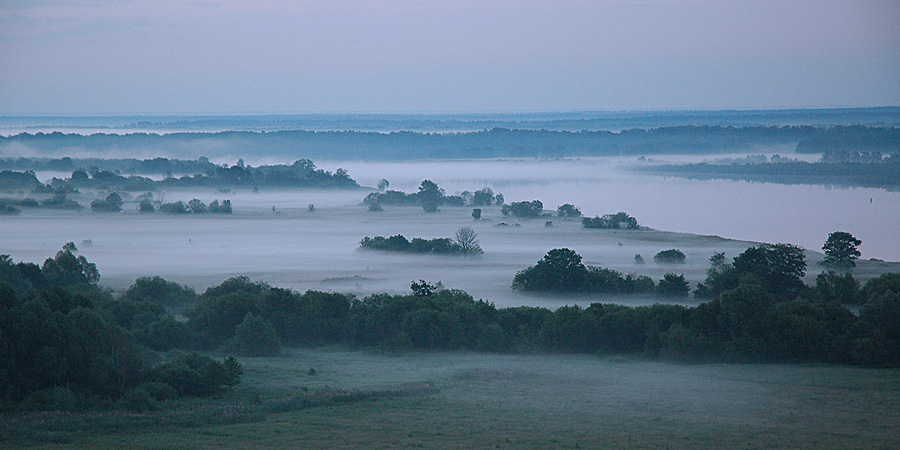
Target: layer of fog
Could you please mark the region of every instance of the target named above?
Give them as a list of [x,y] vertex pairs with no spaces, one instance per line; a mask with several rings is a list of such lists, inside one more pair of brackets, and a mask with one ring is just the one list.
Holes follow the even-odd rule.
[[[555,297],[514,293],[509,288],[515,273],[538,260],[551,248],[570,247],[584,256],[584,263],[661,278],[668,271],[683,273],[693,281],[702,280],[709,256],[719,250],[734,256],[748,244],[654,231],[622,232],[583,229],[578,221],[555,221],[553,227],[545,227],[543,220],[522,221],[520,226],[498,226],[500,222],[515,223],[502,216],[497,207],[485,209],[482,221],[472,220],[469,208],[445,208],[437,214],[426,214],[419,208],[406,207],[388,208],[382,213],[371,213],[361,205],[341,206],[358,201],[359,195],[310,193],[302,194],[259,194],[255,199],[259,207],[246,207],[249,194],[232,197],[237,209],[233,216],[185,216],[57,212],[30,213],[1,222],[0,233],[13,239],[4,239],[2,253],[12,254],[15,259],[38,262],[54,254],[65,241],[75,242],[83,255],[98,265],[103,285],[122,290],[139,276],[158,275],[202,289],[232,276],[243,275],[278,286],[300,290],[313,289],[339,291],[365,295],[376,292],[407,293],[411,281],[421,279],[459,289],[502,306],[529,304],[555,307],[563,304],[611,301],[633,304],[653,303],[659,300],[649,297],[617,298],[594,296]],[[449,237],[461,226],[472,226],[478,233],[485,255],[474,258],[401,254],[358,250],[358,242],[363,236],[403,234],[408,237]],[[688,255],[688,263],[674,267],[653,264],[652,257],[658,251],[678,246]],[[634,254],[643,254],[649,263],[639,267],[633,264]],[[308,203],[316,204],[315,212],[306,211]],[[211,194],[200,196],[202,201],[218,196]]]
[[[21,215],[0,218],[0,252],[18,260],[39,262],[55,253],[67,241],[75,242],[88,259],[98,264],[102,284],[122,290],[140,276],[158,275],[202,289],[239,274],[296,290],[321,289],[365,295],[376,292],[406,293],[412,280],[424,279],[460,289],[501,306],[528,304],[552,307],[600,300],[642,305],[660,300],[652,297],[608,297],[593,295],[555,297],[511,292],[510,285],[516,272],[536,262],[551,248],[569,247],[584,255],[584,263],[660,278],[667,272],[683,273],[693,284],[704,279],[709,256],[722,250],[731,258],[755,241],[790,242],[817,251],[830,231],[847,230],[863,240],[863,255],[897,261],[900,250],[895,224],[900,222],[900,193],[871,189],[833,189],[821,186],[784,185],[723,180],[703,181],[647,175],[626,170],[615,161],[604,159],[574,159],[566,160],[502,160],[382,163],[322,162],[321,167],[346,167],[361,184],[374,185],[381,177],[390,180],[390,188],[414,192],[422,179],[431,179],[446,189],[448,194],[489,186],[510,201],[540,199],[549,211],[564,203],[573,203],[589,216],[627,210],[643,225],[660,231],[587,230],[577,221],[550,219],[519,220],[501,215],[498,207],[485,208],[481,222],[471,219],[471,208],[442,207],[440,213],[428,214],[418,207],[386,207],[383,213],[371,213],[360,203],[368,190],[257,192],[242,190],[225,194],[210,189],[196,192],[169,191],[154,194],[163,201],[231,199],[235,215],[139,215],[133,202],[120,214],[25,209]],[[486,253],[480,259],[359,251],[357,242],[365,236],[402,234],[408,237],[450,237],[461,226],[473,226]],[[651,261],[655,252],[675,247],[687,253],[686,265],[658,266]],[[809,283],[821,269],[814,264],[822,255],[810,251]],[[868,261],[856,274],[863,277],[875,274]],[[634,265],[634,254],[641,254],[648,264]],[[95,193],[85,192],[79,200],[86,205]],[[676,301],[693,304],[693,298]]]
[[[850,232],[862,240],[863,257],[900,261],[900,244],[896,224],[900,222],[900,193],[871,188],[843,188],[820,185],[794,185],[728,180],[695,180],[676,177],[651,175],[628,170],[620,158],[580,158],[558,160],[510,160],[434,161],[395,163],[326,163],[347,168],[350,174],[362,184],[372,186],[381,178],[389,179],[392,189],[414,191],[422,179],[431,179],[451,193],[488,186],[504,194],[506,202],[539,199],[550,211],[565,203],[573,203],[589,216],[625,211],[637,218],[641,225],[663,230],[719,236],[748,241],[793,243],[812,250],[820,250],[829,232],[841,230]],[[705,157],[690,156],[660,157],[673,162],[698,161]]]

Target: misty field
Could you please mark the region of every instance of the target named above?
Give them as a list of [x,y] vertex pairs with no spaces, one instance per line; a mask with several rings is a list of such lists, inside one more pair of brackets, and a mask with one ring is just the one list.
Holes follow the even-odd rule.
[[[418,386],[405,394],[370,397],[248,418],[247,422],[200,427],[147,426],[121,431],[72,430],[55,435],[58,444],[40,443],[39,448],[112,448],[135,449],[210,448],[756,448],[831,448],[888,449],[900,446],[900,371],[799,365],[681,365],[624,358],[581,355],[502,355],[467,353],[415,353],[396,355],[323,348],[291,350],[279,358],[244,358],[245,378],[224,400],[250,398],[262,404],[300,393],[349,389],[364,393]],[[146,412],[147,423],[153,423],[154,412]]]

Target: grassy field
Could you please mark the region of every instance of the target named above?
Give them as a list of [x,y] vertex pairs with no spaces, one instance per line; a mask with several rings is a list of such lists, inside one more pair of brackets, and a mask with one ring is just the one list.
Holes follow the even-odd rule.
[[821,448],[900,449],[900,370],[880,370],[825,366],[771,365],[679,365],[613,357],[602,358],[586,355],[500,355],[465,353],[419,353],[392,355],[332,348],[293,350],[278,358],[243,358],[246,374],[243,382],[223,399],[175,403],[177,414],[162,410],[138,414],[117,413],[106,418],[85,418],[86,414],[55,417],[61,432],[42,436],[43,441],[7,440],[0,447],[165,449],[190,448],[545,448]]

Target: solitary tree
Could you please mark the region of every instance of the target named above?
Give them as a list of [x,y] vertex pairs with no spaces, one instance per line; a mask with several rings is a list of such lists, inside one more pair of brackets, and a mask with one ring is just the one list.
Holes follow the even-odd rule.
[[465,226],[458,229],[455,236],[457,244],[461,247],[463,254],[468,255],[480,254],[484,252],[480,247],[477,233],[469,226]]
[[437,290],[437,286],[426,281],[421,278],[418,282],[414,281],[411,284],[411,290],[414,296],[419,297],[430,297]]
[[825,253],[825,257],[821,263],[824,266],[839,269],[849,269],[855,267],[855,260],[859,258],[861,254],[858,247],[862,242],[850,233],[842,231],[836,231],[829,235],[823,247]]
[[588,274],[588,270],[582,263],[582,257],[573,250],[566,248],[552,249],[535,265],[518,272],[514,278],[512,288],[516,290],[557,291],[578,291],[584,289],[585,279]]

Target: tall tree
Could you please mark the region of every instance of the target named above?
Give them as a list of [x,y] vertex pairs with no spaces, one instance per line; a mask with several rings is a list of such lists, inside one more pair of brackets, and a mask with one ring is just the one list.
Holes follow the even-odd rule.
[[829,235],[823,247],[825,253],[825,257],[821,263],[824,266],[839,269],[849,269],[855,267],[855,260],[861,256],[858,246],[863,242],[855,237],[850,233],[842,231],[836,231]]

